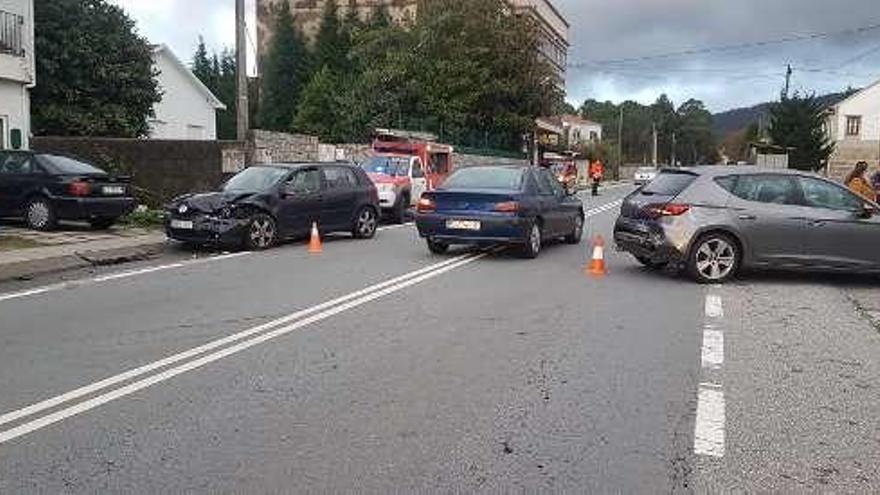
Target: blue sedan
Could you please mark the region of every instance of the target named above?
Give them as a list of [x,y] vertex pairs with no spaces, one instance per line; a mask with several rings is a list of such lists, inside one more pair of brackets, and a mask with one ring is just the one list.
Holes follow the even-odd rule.
[[545,240],[560,238],[571,244],[579,243],[583,233],[584,215],[582,202],[575,196],[567,193],[549,171],[543,168],[525,167],[484,166],[461,169],[455,172],[437,189],[423,194],[418,204],[416,222],[420,236],[426,239],[430,251],[437,254],[445,253],[451,244],[482,245],[506,244],[518,246],[526,258],[537,258]]

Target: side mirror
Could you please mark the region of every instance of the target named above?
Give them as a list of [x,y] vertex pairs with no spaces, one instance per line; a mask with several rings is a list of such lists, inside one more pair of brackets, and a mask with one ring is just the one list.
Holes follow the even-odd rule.
[[296,192],[294,188],[290,185],[285,184],[281,187],[280,191],[280,195],[282,199],[284,199],[295,196]]
[[859,214],[860,217],[866,219],[874,217],[878,212],[877,208],[873,205],[865,203],[862,210]]

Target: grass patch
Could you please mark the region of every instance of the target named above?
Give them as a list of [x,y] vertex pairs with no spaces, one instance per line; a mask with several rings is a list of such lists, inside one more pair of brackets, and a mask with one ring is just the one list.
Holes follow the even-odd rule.
[[120,224],[128,226],[142,228],[160,228],[164,225],[166,214],[163,210],[141,208],[121,219]]
[[40,247],[44,246],[44,244],[28,239],[12,236],[6,236],[0,235],[0,252],[7,251]]

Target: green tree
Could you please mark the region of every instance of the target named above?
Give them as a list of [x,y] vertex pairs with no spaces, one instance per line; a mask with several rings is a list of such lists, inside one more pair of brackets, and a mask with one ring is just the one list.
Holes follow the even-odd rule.
[[340,142],[345,141],[345,130],[339,117],[346,110],[341,104],[339,96],[346,90],[340,86],[339,78],[327,65],[315,73],[310,82],[303,91],[302,98],[293,121],[293,127],[299,132],[319,136],[323,142]]
[[311,56],[305,43],[295,28],[294,20],[287,2],[282,2],[277,11],[275,34],[270,44],[266,58],[263,64],[262,98],[258,120],[261,128],[278,131],[289,131],[303,89],[310,79]]
[[148,118],[153,115],[153,106],[161,100],[152,59],[152,49],[145,39],[137,35],[134,21],[119,7],[102,0],[39,0],[34,3],[36,62],[38,84],[32,92],[33,132],[38,135],[140,137],[149,133]]
[[219,69],[216,56],[210,57],[206,46],[203,37],[199,36],[196,50],[193,56],[192,69],[193,74],[204,84],[213,91],[216,85],[216,81],[219,75]]
[[321,24],[315,41],[314,54],[315,67],[320,69],[325,66],[335,73],[342,73],[350,69],[349,58],[351,47],[351,42],[348,29],[340,20],[336,0],[327,0],[323,14]]
[[789,166],[796,169],[815,171],[825,167],[829,158],[834,150],[834,145],[824,131],[825,110],[822,104],[813,94],[802,96],[796,92],[792,97],[785,97],[771,106],[770,113],[771,120],[769,135],[773,144],[790,149]]
[[684,163],[691,165],[716,163],[719,157],[712,127],[712,115],[700,100],[690,99],[680,106],[677,112],[677,116],[679,123],[677,158]]

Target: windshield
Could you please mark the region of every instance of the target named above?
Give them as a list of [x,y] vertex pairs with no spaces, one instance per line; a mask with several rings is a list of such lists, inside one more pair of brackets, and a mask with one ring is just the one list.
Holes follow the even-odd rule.
[[223,188],[223,192],[262,192],[267,190],[279,182],[290,171],[283,168],[271,167],[251,167],[238,174],[228,181]]
[[409,171],[409,165],[410,161],[408,158],[396,157],[371,157],[361,166],[367,173],[388,175],[389,176],[407,176]]
[[457,188],[468,189],[493,189],[515,191],[521,188],[523,177],[523,170],[519,168],[485,167],[462,169],[452,174],[443,184],[442,189],[453,189]]
[[38,155],[41,161],[56,173],[68,175],[104,175],[106,172],[87,163],[67,157],[55,155]]

